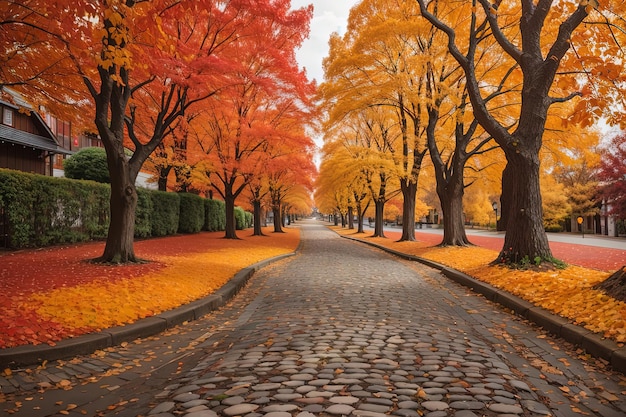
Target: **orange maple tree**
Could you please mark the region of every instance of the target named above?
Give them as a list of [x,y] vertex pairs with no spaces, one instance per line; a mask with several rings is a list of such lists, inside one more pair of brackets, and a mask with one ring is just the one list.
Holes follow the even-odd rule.
[[290,11],[290,1],[268,2],[266,11],[255,9],[246,28],[239,28],[245,33],[233,47],[231,53],[239,59],[239,67],[228,74],[230,84],[206,104],[208,111],[204,117],[204,135],[198,135],[196,145],[206,154],[207,166],[206,173],[214,190],[223,198],[226,206],[226,238],[236,238],[234,213],[235,201],[252,178],[262,171],[269,151],[274,144],[293,131],[284,127],[284,119],[298,120],[302,127],[311,122],[313,116],[311,99],[316,85],[308,80],[304,71],[300,70],[295,59],[295,51],[308,32],[308,24],[312,14],[312,8]]
[[[110,262],[136,261],[133,246],[134,213],[137,201],[135,179],[147,158],[173,129],[177,121],[191,106],[213,95],[232,82],[227,76],[237,72],[244,73],[243,52],[285,48],[284,54],[265,55],[268,60],[279,61],[285,57],[293,57],[293,46],[299,44],[306,31],[312,9],[289,12],[289,0],[270,1],[228,0],[218,3],[208,0],[156,1],[128,0],[75,1],[62,0],[55,2],[33,0],[28,2],[3,2],[1,7],[3,25],[0,40],[5,51],[1,83],[15,86],[37,104],[44,104],[56,113],[74,119],[78,106],[91,107],[88,103],[96,104],[94,111],[85,111],[85,126],[94,127],[86,121],[91,117],[106,149],[111,181],[111,216],[107,244],[100,260]],[[269,35],[273,29],[277,37],[260,39],[262,33]],[[291,25],[289,36],[280,26]],[[129,159],[125,152],[127,147],[134,152]]]

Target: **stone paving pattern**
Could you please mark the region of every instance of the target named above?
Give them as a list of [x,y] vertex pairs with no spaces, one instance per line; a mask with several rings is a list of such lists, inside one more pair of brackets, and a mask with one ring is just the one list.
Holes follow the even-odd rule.
[[257,272],[251,283],[226,307],[202,319],[160,335],[70,361],[18,370],[9,378],[0,378],[0,386],[7,402],[0,404],[0,412],[32,417],[60,415],[183,417],[300,417],[331,416],[382,417],[388,414],[401,417],[568,416],[583,415],[611,417],[626,416],[625,380],[622,374],[614,373],[537,328],[425,266],[398,259],[370,247],[341,238],[318,223],[304,221],[301,254]]

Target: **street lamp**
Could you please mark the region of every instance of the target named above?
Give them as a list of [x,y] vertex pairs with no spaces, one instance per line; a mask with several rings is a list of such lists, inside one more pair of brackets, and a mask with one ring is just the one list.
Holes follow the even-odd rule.
[[492,204],[492,208],[495,214],[495,228],[497,231],[497,220],[498,222],[497,214],[498,206],[497,202],[493,202]]

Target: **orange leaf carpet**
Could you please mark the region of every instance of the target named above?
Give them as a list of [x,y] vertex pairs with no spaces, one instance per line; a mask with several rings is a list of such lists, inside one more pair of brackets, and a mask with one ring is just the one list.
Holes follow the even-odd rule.
[[300,236],[298,228],[287,228],[284,233],[273,233],[268,229],[263,230],[266,236],[252,236],[252,230],[238,231],[239,240],[223,239],[224,232],[206,233],[144,240],[135,242],[136,255],[151,262],[119,266],[99,265],[87,262],[103,253],[104,242],[0,253],[0,349],[27,344],[53,344],[57,341],[114,326],[125,324],[172,309],[210,294],[223,285],[240,270],[262,260],[294,251],[299,243]]

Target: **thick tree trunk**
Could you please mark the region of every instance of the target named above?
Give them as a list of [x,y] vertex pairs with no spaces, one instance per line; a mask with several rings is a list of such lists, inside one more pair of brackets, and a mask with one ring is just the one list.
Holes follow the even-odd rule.
[[273,205],[272,209],[273,213],[273,217],[274,233],[284,233],[283,229],[282,228],[283,223],[282,216],[282,211],[280,206],[278,205]]
[[348,213],[347,215],[348,219],[347,223],[348,225],[348,229],[354,229],[354,210],[352,206],[348,207]]
[[225,208],[226,221],[225,230],[225,239],[238,239],[236,232],[235,208],[235,198],[232,191],[232,187],[225,183],[225,192],[224,196]]
[[374,232],[373,237],[385,237],[384,230],[384,211],[385,201],[383,197],[379,199],[375,200],[375,219]]
[[361,201],[358,201],[356,205],[357,214],[358,222],[357,229],[357,233],[364,233],[363,222],[364,224],[364,215],[366,208],[364,210],[361,203]]
[[417,182],[410,180],[407,178],[401,178],[400,181],[401,191],[403,196],[402,235],[399,241],[415,241],[415,209],[417,189]]
[[112,151],[108,157],[109,169],[120,174],[111,176],[110,215],[110,223],[105,248],[103,254],[93,261],[109,263],[117,263],[138,262],[134,250],[135,211],[138,198],[133,177],[130,173],[129,164],[122,152],[121,156]]
[[503,249],[495,262],[518,264],[522,260],[534,262],[537,257],[543,260],[552,260],[553,257],[543,225],[543,218],[539,176],[539,158],[538,153],[532,152],[507,153],[507,166],[503,174],[503,193],[502,198],[504,213],[503,219],[506,218],[506,232]]
[[261,202],[257,200],[253,200],[253,226],[254,230],[253,235],[256,236],[265,236],[262,232],[262,225],[261,221],[262,217],[262,211]]
[[437,184],[437,191],[441,204],[443,215],[443,222],[444,230],[443,239],[440,246],[466,246],[471,244],[468,239],[465,231],[463,213],[463,196],[464,192],[463,177],[456,176],[452,176],[449,182],[442,184]]

